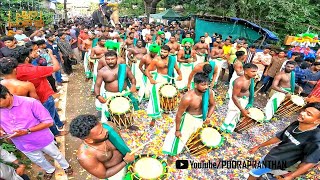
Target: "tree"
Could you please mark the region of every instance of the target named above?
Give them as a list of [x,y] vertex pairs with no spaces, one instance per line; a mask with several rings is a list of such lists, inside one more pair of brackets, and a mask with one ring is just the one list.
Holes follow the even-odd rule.
[[67,0],[64,0],[64,18],[66,24],[68,22],[67,11]]
[[146,12],[147,18],[148,20],[150,16],[150,14],[155,14],[156,12],[157,4],[162,0],[144,0],[145,14]]

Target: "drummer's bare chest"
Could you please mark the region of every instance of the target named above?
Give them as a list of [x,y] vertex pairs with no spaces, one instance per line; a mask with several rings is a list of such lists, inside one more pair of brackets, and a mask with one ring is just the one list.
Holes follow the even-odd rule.
[[104,72],[102,76],[104,81],[107,82],[112,82],[116,80],[118,80],[118,69],[106,69],[108,70],[104,70]]
[[284,74],[283,74],[281,78],[280,83],[283,84],[289,83],[291,78],[290,77],[291,73],[290,75]]
[[157,62],[157,68],[167,68],[168,66],[168,61],[164,61],[160,60],[158,61]]

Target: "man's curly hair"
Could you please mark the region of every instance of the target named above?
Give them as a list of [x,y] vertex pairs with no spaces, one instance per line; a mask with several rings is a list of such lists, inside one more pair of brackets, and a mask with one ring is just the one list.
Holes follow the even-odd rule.
[[95,127],[98,123],[98,121],[97,117],[93,115],[86,114],[84,115],[80,115],[73,119],[70,125],[70,132],[72,136],[77,137],[81,139],[85,139],[90,133],[91,129]]
[[12,73],[15,68],[17,68],[18,64],[18,62],[15,58],[9,57],[4,57],[0,59],[0,73],[5,74],[3,75],[8,75]]

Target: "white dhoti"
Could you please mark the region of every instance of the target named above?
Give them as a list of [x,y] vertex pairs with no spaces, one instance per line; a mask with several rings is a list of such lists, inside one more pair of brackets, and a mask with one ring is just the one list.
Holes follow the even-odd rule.
[[111,177],[110,177],[105,180],[120,180],[124,179],[127,171],[127,168],[125,167],[122,169],[117,173]]
[[221,58],[216,58],[218,59],[212,59],[212,62],[213,60],[218,68],[218,70],[216,78],[214,80],[215,84],[217,83],[220,76],[220,75],[222,68],[225,69],[225,63],[227,63],[226,61]]
[[94,92],[94,88],[97,77],[97,74],[99,61],[100,60],[96,59],[94,64],[93,71],[93,79],[91,88],[91,92]]
[[[240,109],[235,105],[233,100],[231,98],[229,101],[227,115],[223,123],[220,128],[222,131],[226,131],[228,133],[232,133],[234,130],[236,126],[240,119],[241,113]],[[238,98],[238,99],[240,103],[241,107],[245,108],[247,106],[249,99],[250,98],[243,96],[245,97]]]
[[[265,108],[265,113],[266,119],[264,120],[268,121],[271,120],[274,115],[282,102],[285,99],[286,95],[284,93],[276,91],[268,101]],[[289,92],[292,90],[289,88],[283,88],[281,89],[287,92]]]
[[[147,77],[148,76],[142,75],[141,80],[142,78],[142,83],[139,89],[138,93],[139,99],[139,103],[141,103],[141,102],[144,98],[148,99],[150,94],[150,90],[152,85]],[[156,72],[150,72],[153,77],[158,73]]]
[[227,99],[231,99],[233,88],[234,81],[239,77],[235,71],[232,75],[232,76],[230,80],[229,86],[226,96]]
[[150,95],[148,104],[147,111],[148,116],[154,119],[160,118],[162,117],[161,114],[162,110],[160,109],[160,105],[159,90],[160,86],[166,83],[168,83],[168,76],[157,73],[153,76],[153,77],[157,84],[155,84],[151,85],[150,90]]
[[91,50],[89,50],[89,51],[85,53],[84,58],[84,67],[86,78],[90,78],[92,77],[92,73],[90,67],[90,63],[91,59],[90,58]]
[[197,54],[196,56],[197,60],[198,61],[194,62],[194,66],[196,66],[198,64],[205,62],[206,58],[206,56],[204,55],[201,56]]
[[143,81],[142,80],[143,74],[139,68],[140,60],[136,59],[137,61],[136,63],[132,63],[131,68],[131,70],[136,80],[136,87],[139,88],[143,85]]
[[188,79],[190,74],[194,68],[194,63],[178,63],[179,68],[181,71],[183,75],[182,76],[182,80],[180,81],[176,81],[175,83],[176,87],[180,90],[186,89],[188,84]]
[[[119,96],[121,95],[126,96],[128,93],[128,91],[116,92],[112,92],[104,91],[103,95],[102,96],[108,101],[104,104],[102,104],[102,108],[101,108],[102,113],[101,120],[102,123],[106,123],[108,121],[107,118],[110,117],[109,109],[108,108],[107,103],[109,102],[110,98],[114,97],[115,96]],[[119,107],[120,108],[121,108],[120,104]],[[133,108],[132,111],[134,111]]]
[[185,113],[181,118],[180,131],[182,135],[180,139],[175,136],[176,129],[176,125],[169,131],[166,137],[162,148],[162,152],[171,156],[175,156],[180,153],[181,153],[185,145],[192,134],[197,131],[198,128],[202,127],[203,123],[202,115],[192,115],[188,113]]

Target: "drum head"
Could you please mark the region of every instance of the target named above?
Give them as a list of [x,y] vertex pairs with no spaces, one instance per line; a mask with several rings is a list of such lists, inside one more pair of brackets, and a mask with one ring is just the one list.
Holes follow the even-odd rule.
[[137,173],[141,179],[154,179],[158,178],[165,173],[164,172],[164,171],[162,163],[158,160],[154,158],[150,157],[143,157],[136,162],[133,169],[135,173]]
[[264,112],[257,108],[251,108],[249,109],[248,110],[250,115],[249,115],[251,119],[258,121],[263,121],[265,117]]
[[177,90],[176,87],[172,86],[174,85],[166,84],[168,85],[163,85],[160,90],[160,94],[161,94],[165,97],[173,97],[177,94]]
[[298,106],[304,106],[305,104],[305,102],[303,98],[297,95],[291,95],[291,101]]
[[116,97],[113,99],[111,99],[109,106],[109,108],[110,112],[120,114],[127,112],[130,108],[130,102],[127,98],[123,97]]
[[215,147],[220,146],[222,141],[222,137],[220,133],[214,128],[210,127],[206,127],[201,130],[200,137],[202,142],[207,146],[211,147]]

